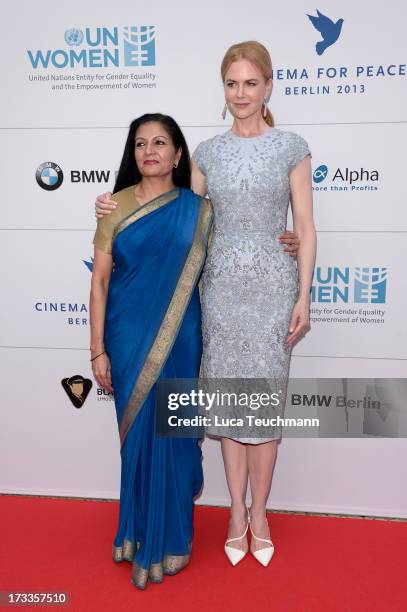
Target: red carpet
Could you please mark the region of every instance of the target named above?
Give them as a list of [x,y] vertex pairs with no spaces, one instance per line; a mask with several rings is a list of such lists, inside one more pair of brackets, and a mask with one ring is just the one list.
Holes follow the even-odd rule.
[[[276,514],[268,515],[277,552],[268,568],[263,568],[249,555],[234,569],[224,556],[223,547],[228,517],[227,509],[197,507],[195,515],[196,526],[193,556],[190,566],[176,576],[166,578],[162,585],[149,584],[145,592],[138,591],[130,582],[130,563],[114,564],[110,556],[112,540],[115,533],[118,503],[11,496],[0,496],[1,545],[0,550],[0,590],[33,591],[66,591],[71,595],[67,606],[51,606],[46,609],[63,609],[71,611],[185,611],[191,612],[210,611],[234,612],[242,610],[304,612],[387,612],[407,610],[407,524],[402,522]],[[27,605],[24,609],[39,609]]]

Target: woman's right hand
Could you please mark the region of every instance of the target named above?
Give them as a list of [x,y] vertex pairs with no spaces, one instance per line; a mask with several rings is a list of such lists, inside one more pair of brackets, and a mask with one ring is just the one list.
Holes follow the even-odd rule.
[[106,192],[106,193],[99,195],[95,203],[95,215],[98,220],[109,214],[117,207],[117,203],[112,200],[112,196],[111,192]]
[[93,375],[99,385],[105,389],[109,392],[113,392],[111,377],[111,368],[110,361],[106,353],[103,353],[95,359],[92,363],[92,369]]

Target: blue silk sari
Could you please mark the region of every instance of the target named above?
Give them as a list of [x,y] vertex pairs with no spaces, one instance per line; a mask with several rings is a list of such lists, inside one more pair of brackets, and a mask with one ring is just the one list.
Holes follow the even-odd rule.
[[199,439],[183,438],[170,439],[156,436],[156,383],[161,378],[198,378],[201,357],[201,316],[198,283],[205,257],[212,216],[211,203],[186,189],[179,188],[167,193],[138,208],[119,223],[115,230],[112,252],[114,266],[110,281],[105,322],[105,347],[110,359],[117,417],[121,443],[121,480],[119,524],[113,547],[113,560],[118,561],[126,560],[133,563],[132,582],[140,588],[145,588],[147,581],[161,582],[164,574],[175,574],[189,562],[193,532],[193,499],[201,489],[203,480]]

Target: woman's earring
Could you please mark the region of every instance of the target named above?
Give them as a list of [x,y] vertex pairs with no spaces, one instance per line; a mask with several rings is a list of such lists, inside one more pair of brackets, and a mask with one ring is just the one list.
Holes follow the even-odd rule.
[[178,162],[177,162],[173,164],[174,169],[176,169],[178,166]]
[[266,98],[264,98],[263,109],[263,118],[266,119],[267,117],[267,103]]
[[227,105],[225,102],[225,105],[221,114],[223,120],[225,120],[227,111]]

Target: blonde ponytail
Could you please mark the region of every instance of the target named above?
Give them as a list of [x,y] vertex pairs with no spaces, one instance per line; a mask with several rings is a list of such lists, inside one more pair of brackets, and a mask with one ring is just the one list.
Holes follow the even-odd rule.
[[263,117],[265,122],[271,127],[275,126],[274,125],[274,121],[273,116],[269,108],[267,106],[267,113],[265,118]]

